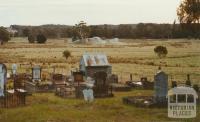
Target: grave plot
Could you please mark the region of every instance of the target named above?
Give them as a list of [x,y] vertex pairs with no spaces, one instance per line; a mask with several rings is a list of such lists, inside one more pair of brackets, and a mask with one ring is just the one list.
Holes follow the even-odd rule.
[[146,89],[146,90],[150,89],[151,91],[154,87],[154,82],[148,81],[147,77],[142,77],[140,81],[135,81],[131,80],[126,82],[126,86],[127,85],[132,88]]
[[73,87],[65,87],[67,88],[63,87],[61,88],[57,88],[55,92],[55,95],[63,98],[75,98],[76,97],[75,94],[75,88]]
[[[166,107],[167,105],[167,100],[168,84],[168,76],[165,72],[161,71],[161,68],[159,68],[159,70],[155,76],[154,79],[154,94],[155,92],[154,96],[149,97],[145,96],[141,96],[133,97],[134,96],[125,97],[123,98],[123,102],[126,104],[134,105],[140,107]],[[145,81],[144,79],[143,81]]]
[[85,85],[84,81],[85,83],[84,77],[84,73],[81,71],[77,71],[72,73],[73,75],[73,85],[75,88],[75,94],[76,98],[83,98],[83,90],[85,89]]
[[113,96],[111,87],[109,86],[109,82],[107,80],[107,73],[105,72],[96,72],[94,75],[94,79],[95,81],[93,89],[94,91],[94,96],[97,97],[111,97]]
[[14,89],[8,89],[10,90],[5,89],[7,88],[6,84],[7,86],[7,69],[5,65],[4,64],[0,64],[0,107],[4,107],[6,108],[22,106],[26,104],[26,98],[27,92],[22,88],[24,88],[22,83],[21,85],[21,82],[16,82],[20,80],[16,79],[19,78],[14,75]]
[[133,105],[137,107],[147,107],[148,108],[156,106],[155,105],[154,101],[154,97],[152,96],[130,96],[128,97],[124,97],[122,100],[124,104]]
[[[67,86],[66,78],[67,77],[61,74],[52,74],[51,78],[52,84],[54,88],[54,89],[61,88],[65,88],[63,87]],[[68,85],[69,85],[69,84],[68,83]]]
[[41,77],[42,70],[40,66],[34,66],[32,69],[32,75],[31,80],[30,80],[26,82],[25,83],[25,88],[30,94],[36,92],[53,92],[53,90],[54,90],[52,86],[52,82],[50,81],[42,81],[42,75]]
[[53,74],[52,77],[53,87],[55,90],[55,95],[63,98],[75,98],[75,88],[71,82],[67,80],[67,77],[61,74]]
[[119,83],[118,80],[118,76],[114,74],[113,74],[109,76],[108,76],[107,80],[109,83],[109,85],[113,91],[130,91],[131,89],[131,87],[125,84]]

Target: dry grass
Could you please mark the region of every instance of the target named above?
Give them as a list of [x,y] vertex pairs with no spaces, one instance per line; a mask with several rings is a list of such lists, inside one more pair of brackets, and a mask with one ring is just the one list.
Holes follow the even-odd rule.
[[[11,63],[26,64],[39,64],[48,69],[52,71],[51,67],[55,66],[59,72],[66,74],[70,72],[70,70],[74,68],[78,68],[81,55],[85,52],[102,52],[108,55],[109,62],[113,65],[113,72],[118,74],[122,77],[122,81],[128,80],[129,74],[131,73],[135,74],[133,78],[138,79],[142,76],[146,76],[150,79],[152,79],[159,65],[162,65],[164,70],[171,76],[172,76],[174,80],[183,81],[186,79],[186,74],[191,74],[191,77],[194,82],[198,83],[200,79],[200,44],[199,40],[146,40],[124,40],[124,39],[120,41],[126,42],[121,45],[86,45],[67,43],[66,44],[65,39],[49,40],[47,44],[29,44],[26,38],[13,38],[9,43],[5,45],[0,47],[0,61],[6,63],[10,69]],[[169,53],[166,58],[162,59],[158,58],[153,51],[154,47],[158,45],[163,45],[167,47]],[[62,52],[66,49],[72,52],[72,56],[67,60],[62,56]],[[19,71],[24,72],[27,67],[22,67]]]
[[[129,74],[132,73],[134,80],[139,80],[140,77],[147,76],[149,80],[153,80],[153,77],[156,72],[159,65],[163,65],[163,70],[169,74],[169,78],[181,82],[185,81],[186,77],[186,74],[191,74],[192,83],[199,83],[200,79],[200,42],[196,40],[121,40],[125,42],[123,45],[76,45],[69,43],[65,43],[65,39],[53,40],[49,40],[47,44],[28,44],[28,41],[24,38],[14,38],[7,44],[0,47],[0,62],[6,63],[10,71],[12,63],[23,64],[19,68],[19,72],[27,72],[31,73],[31,67],[35,64],[41,65],[43,69],[43,76],[48,77],[48,73],[53,72],[53,67],[56,67],[56,72],[58,73],[69,74],[71,69],[78,68],[81,55],[85,52],[102,52],[108,55],[109,62],[112,64],[113,72],[119,75],[119,79],[123,82],[129,79]],[[27,107],[25,107],[10,109],[0,109],[0,122],[74,122],[95,122],[93,121],[102,122],[108,121],[113,122],[136,122],[159,121],[178,121],[176,120],[167,118],[167,109],[158,109],[138,108],[131,106],[124,105],[122,102],[122,97],[126,96],[141,95],[152,95],[154,91],[146,90],[135,90],[130,92],[126,92],[115,93],[115,97],[103,99],[96,99],[94,103],[89,104],[84,102],[83,100],[71,99],[62,99],[57,97],[52,94],[35,94],[32,96],[28,97]],[[162,45],[167,46],[169,53],[167,57],[163,59],[159,59],[154,53],[153,50],[156,45]],[[66,61],[64,57],[62,57],[62,53],[66,48],[72,52],[72,56]],[[189,122],[199,122],[199,110],[196,119],[188,119]],[[186,120],[177,120],[181,122]]]

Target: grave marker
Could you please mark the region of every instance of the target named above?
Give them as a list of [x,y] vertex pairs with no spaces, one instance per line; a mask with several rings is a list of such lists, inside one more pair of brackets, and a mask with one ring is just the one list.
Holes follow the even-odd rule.
[[93,102],[94,98],[93,94],[93,90],[91,89],[85,89],[83,90],[84,100],[88,102]]
[[17,64],[12,64],[12,74],[15,75],[17,74]]
[[41,78],[41,67],[39,66],[34,66],[32,69],[32,79],[33,81],[38,80],[42,79]]
[[158,103],[164,103],[166,102],[166,98],[168,90],[168,75],[166,74],[164,73],[166,72],[160,71],[155,75],[154,80],[155,83],[154,84],[155,97],[155,101]]
[[6,80],[7,70],[5,65],[4,64],[0,64],[0,97],[3,96],[4,96],[5,86]]

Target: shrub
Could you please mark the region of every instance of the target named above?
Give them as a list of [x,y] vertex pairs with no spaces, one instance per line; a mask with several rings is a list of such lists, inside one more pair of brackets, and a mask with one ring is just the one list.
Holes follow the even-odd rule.
[[10,39],[10,34],[9,33],[5,28],[1,27],[0,28],[0,44],[1,46],[4,42],[8,42]]
[[157,46],[154,48],[154,52],[158,55],[159,58],[166,57],[166,56],[168,53],[167,48],[163,46]]
[[35,36],[31,35],[29,35],[28,38],[29,43],[34,43],[36,39],[35,40]]
[[66,59],[66,60],[71,56],[71,52],[69,50],[65,50],[63,53],[63,57],[67,58]]
[[47,40],[48,39],[44,36],[46,35],[40,34],[38,35],[37,36],[37,43],[45,43]]

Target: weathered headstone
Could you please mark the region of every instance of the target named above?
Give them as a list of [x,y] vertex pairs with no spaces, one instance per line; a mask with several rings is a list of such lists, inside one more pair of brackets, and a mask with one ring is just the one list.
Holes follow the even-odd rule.
[[15,75],[17,74],[17,64],[12,64],[12,74]]
[[83,72],[73,72],[74,82],[84,82],[83,76]]
[[107,79],[107,73],[105,72],[96,72],[94,75],[95,82],[93,90],[94,90],[94,96],[97,97],[107,97],[112,96],[112,90],[111,93],[109,93],[110,89],[109,88],[109,83]]
[[168,90],[168,75],[166,74],[164,73],[166,72],[160,71],[155,75],[154,80],[154,84],[155,98],[155,102],[158,103],[164,103],[166,102],[166,98]]
[[92,102],[94,100],[93,91],[92,89],[84,89],[83,92],[84,100],[88,102]]
[[42,79],[41,78],[41,67],[39,66],[34,66],[32,69],[32,79],[33,81],[38,80]]
[[3,96],[4,96],[4,88],[6,81],[7,70],[5,65],[4,64],[0,64],[0,97]]
[[186,83],[187,86],[191,86],[191,83],[190,76],[191,75],[187,74],[187,78]]

